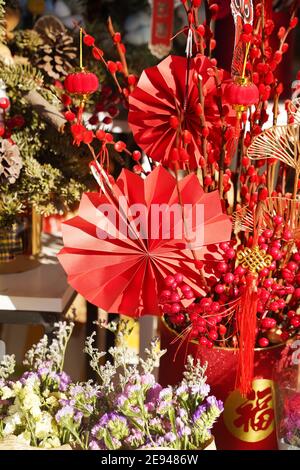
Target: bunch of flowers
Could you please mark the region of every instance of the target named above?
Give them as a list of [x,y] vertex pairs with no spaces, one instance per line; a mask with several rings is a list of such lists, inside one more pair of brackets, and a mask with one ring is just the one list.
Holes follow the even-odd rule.
[[223,404],[213,396],[209,396],[210,386],[206,384],[205,367],[201,367],[200,362],[194,362],[193,357],[188,357],[183,380],[176,386],[163,388],[156,380],[152,370],[159,365],[159,360],[165,351],[160,351],[157,339],[151,343],[151,348],[145,352],[147,358],[143,359],[129,352],[124,340],[124,332],[118,331],[118,346],[109,350],[114,363],[107,362],[104,366],[98,367],[99,353],[94,350],[91,340],[88,341],[86,350],[90,356],[100,380],[101,405],[104,411],[91,431],[90,448],[95,449],[131,449],[157,447],[165,447],[179,449],[203,449],[212,438],[211,429],[223,410]]
[[56,325],[57,329],[53,340],[49,345],[46,336],[26,354],[24,364],[29,369],[15,380],[10,377],[15,373],[15,360],[13,356],[5,356],[0,366],[0,439],[12,435],[34,447],[52,448],[67,444],[79,449],[135,449],[143,447],[166,447],[180,449],[200,449],[206,446],[212,438],[211,429],[223,410],[222,403],[213,396],[209,396],[210,389],[205,377],[205,368],[196,363],[189,357],[182,382],[176,387],[162,388],[155,378],[153,371],[159,364],[160,357],[165,353],[159,349],[158,340],[153,340],[150,349],[145,350],[145,360],[129,349],[126,343],[129,331],[127,322],[119,324],[113,323],[105,326],[116,333],[117,345],[109,350],[113,362],[107,361],[101,366],[101,359],[105,354],[94,347],[94,335],[87,339],[85,350],[90,358],[90,363],[99,377],[97,383],[90,381],[75,384],[63,370],[65,351],[74,325],[61,322]]
[[0,366],[0,437],[4,438],[11,435],[17,436],[20,441],[35,447],[48,448],[58,447],[65,444],[69,444],[82,448],[86,447],[87,422],[94,413],[98,395],[97,386],[89,382],[76,384],[72,383],[70,377],[63,371],[65,351],[74,325],[61,322],[56,325],[57,329],[53,341],[49,344],[46,336],[41,339],[39,343],[27,352],[24,363],[28,370],[23,373],[16,381],[10,378],[15,372],[15,361],[13,356],[5,356]]

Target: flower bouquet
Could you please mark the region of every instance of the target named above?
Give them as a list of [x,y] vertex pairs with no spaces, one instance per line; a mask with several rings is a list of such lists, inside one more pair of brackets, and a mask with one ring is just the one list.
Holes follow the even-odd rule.
[[95,348],[93,335],[87,339],[85,351],[90,356],[90,363],[98,378],[97,383],[89,382],[73,383],[70,378],[63,370],[66,348],[73,329],[73,324],[59,323],[53,340],[49,345],[46,336],[26,354],[24,362],[28,369],[17,379],[10,379],[15,369],[15,357],[5,356],[1,364],[0,371],[1,388],[0,393],[0,439],[0,448],[6,448],[12,445],[16,448],[58,449],[66,445],[70,448],[100,450],[165,448],[172,449],[193,449],[200,450],[212,446],[213,438],[211,433],[213,426],[223,410],[223,403],[210,394],[210,386],[206,383],[205,368],[191,357],[188,358],[183,380],[176,386],[163,388],[156,380],[153,371],[159,365],[159,361],[164,352],[159,349],[158,340],[153,341],[150,348],[145,351],[145,359],[130,351],[126,343],[128,332],[127,322],[121,322],[118,327],[116,322],[105,326],[116,333],[117,346],[110,348],[109,352],[114,362],[108,361],[101,365],[101,360],[105,353],[100,352]]

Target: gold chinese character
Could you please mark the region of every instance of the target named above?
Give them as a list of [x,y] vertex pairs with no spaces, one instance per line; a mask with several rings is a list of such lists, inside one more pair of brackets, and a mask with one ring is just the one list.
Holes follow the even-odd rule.
[[252,273],[256,273],[260,272],[263,268],[271,266],[272,261],[272,257],[267,254],[265,250],[260,250],[258,246],[253,247],[255,248],[246,248],[242,251],[238,252],[237,257],[239,263],[243,268],[248,269]]

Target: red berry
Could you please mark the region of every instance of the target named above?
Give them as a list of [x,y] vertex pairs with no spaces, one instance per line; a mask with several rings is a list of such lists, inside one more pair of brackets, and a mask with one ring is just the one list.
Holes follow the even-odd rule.
[[225,289],[224,285],[220,284],[217,284],[215,287],[215,291],[217,294],[221,294],[223,293]]
[[85,35],[83,39],[83,41],[85,45],[90,47],[94,45],[95,41],[95,38],[93,36],[89,35]]
[[118,32],[116,32],[113,37],[114,44],[115,43],[120,43],[121,41],[121,34]]
[[297,317],[299,316],[297,316],[293,317],[290,321],[291,326],[295,327],[293,328],[298,328],[300,325],[300,318]]
[[0,98],[0,108],[4,110],[8,109],[10,105],[10,101],[7,97],[4,97]]
[[101,60],[103,56],[103,54],[104,54],[102,50],[96,47],[94,47],[92,51],[93,57],[97,60]]
[[74,121],[76,117],[74,113],[70,111],[68,111],[64,113],[64,115],[67,121],[72,122]]
[[141,152],[136,150],[132,153],[132,156],[133,160],[138,161],[141,159]]
[[119,141],[115,143],[114,148],[117,152],[122,152],[126,149],[126,145],[123,141]]
[[118,68],[116,63],[112,61],[108,61],[107,63],[107,67],[109,71],[111,74],[115,74],[117,72]]
[[269,344],[269,340],[267,338],[263,337],[261,337],[258,341],[259,346],[263,348],[268,346]]
[[128,77],[128,83],[130,86],[134,86],[137,82],[137,77],[135,75],[131,74]]
[[189,144],[192,140],[192,135],[189,130],[184,130],[183,133],[183,140],[184,144]]

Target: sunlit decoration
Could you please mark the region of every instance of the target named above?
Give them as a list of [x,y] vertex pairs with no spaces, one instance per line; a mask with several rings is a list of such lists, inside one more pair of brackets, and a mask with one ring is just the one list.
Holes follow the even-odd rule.
[[295,98],[294,100],[290,102],[288,109],[290,113],[293,118],[294,124],[300,124],[300,96],[299,98]]
[[253,212],[246,206],[244,206],[232,214],[233,225],[234,233],[238,233],[242,231],[253,231],[254,223]]
[[248,157],[254,160],[269,159],[275,159],[294,169],[296,174],[293,195],[293,199],[295,199],[297,194],[300,171],[300,127],[296,124],[291,124],[286,126],[275,126],[266,130],[254,138],[254,139],[247,151]]

